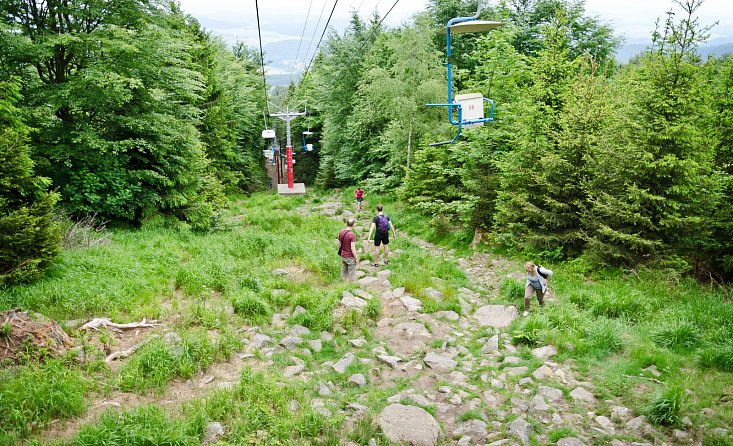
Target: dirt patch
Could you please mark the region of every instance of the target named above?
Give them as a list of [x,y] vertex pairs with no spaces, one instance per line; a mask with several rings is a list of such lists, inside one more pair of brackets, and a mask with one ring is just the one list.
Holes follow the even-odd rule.
[[0,363],[15,363],[21,355],[27,354],[27,351],[36,352],[42,355],[61,356],[74,346],[73,341],[55,321],[38,314],[31,317],[28,312],[18,309],[0,312]]

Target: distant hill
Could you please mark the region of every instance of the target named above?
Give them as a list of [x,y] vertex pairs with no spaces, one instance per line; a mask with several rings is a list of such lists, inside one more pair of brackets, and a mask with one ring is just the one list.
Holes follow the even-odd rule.
[[[699,54],[704,58],[711,56],[720,57],[724,55],[733,53],[733,42],[729,43],[725,43],[705,44],[700,47]],[[622,63],[625,63],[635,56],[643,52],[650,45],[646,44],[633,43],[622,46],[616,54],[616,60]]]

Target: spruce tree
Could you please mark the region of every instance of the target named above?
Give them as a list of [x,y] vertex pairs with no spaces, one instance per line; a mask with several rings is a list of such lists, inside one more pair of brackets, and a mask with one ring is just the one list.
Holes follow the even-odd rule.
[[0,284],[5,284],[28,281],[38,277],[59,252],[60,234],[59,228],[53,220],[53,208],[58,196],[47,191],[49,183],[47,179],[33,176],[33,163],[29,155],[28,138],[28,130],[19,119],[19,110],[15,107],[20,98],[18,83],[9,81],[0,82]]

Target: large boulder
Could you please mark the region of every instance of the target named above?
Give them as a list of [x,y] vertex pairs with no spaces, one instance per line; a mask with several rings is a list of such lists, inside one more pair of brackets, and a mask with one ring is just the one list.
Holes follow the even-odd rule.
[[433,416],[423,409],[418,407],[399,404],[393,404],[386,407],[378,416],[378,423],[383,432],[390,442],[398,444],[405,444],[415,446],[437,446],[440,433],[440,428]]
[[487,305],[477,309],[473,316],[481,327],[487,327],[504,328],[509,326],[518,315],[518,312],[515,306],[491,305]]

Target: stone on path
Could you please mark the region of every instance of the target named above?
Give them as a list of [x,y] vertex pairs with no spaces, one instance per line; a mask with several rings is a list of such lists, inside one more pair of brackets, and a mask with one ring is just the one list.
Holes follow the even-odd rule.
[[620,420],[618,421],[630,419],[632,415],[631,409],[621,406],[611,406],[611,419],[614,420]]
[[557,446],[585,446],[585,445],[582,441],[575,437],[565,437],[557,441]]
[[417,323],[406,322],[395,325],[392,330],[395,335],[405,335],[408,337],[426,337],[430,339],[431,335],[423,324]]
[[578,401],[586,402],[588,403],[595,404],[597,400],[594,395],[583,387],[577,387],[572,391],[570,392],[570,396],[573,400]]
[[367,383],[365,376],[362,374],[355,374],[351,376],[350,376],[348,380],[349,383],[354,385],[358,387],[362,387],[366,385]]
[[507,375],[512,376],[518,376],[525,375],[529,370],[529,368],[525,366],[520,366],[522,367],[512,367],[506,368],[503,370]]
[[252,345],[257,348],[260,349],[266,346],[271,342],[271,338],[267,335],[259,333],[252,337]]
[[382,285],[383,281],[378,278],[370,276],[367,276],[362,278],[357,281],[360,286],[366,288],[374,287],[378,287]]
[[365,300],[355,296],[348,291],[343,291],[342,296],[341,305],[342,305],[348,308],[356,308],[360,309],[364,308],[369,304]]
[[378,357],[379,360],[387,364],[392,368],[394,369],[398,366],[398,362],[402,360],[402,359],[396,356],[393,356],[384,354],[380,354]]
[[298,346],[303,343],[303,339],[297,336],[287,336],[281,340],[279,344],[289,350],[290,350],[297,347]]
[[532,372],[532,376],[537,379],[540,380],[553,376],[553,371],[547,365],[543,365],[540,367]]
[[315,352],[317,353],[321,351],[322,349],[322,342],[319,338],[315,340],[309,340],[308,343],[309,347]]
[[435,313],[435,317],[439,317],[452,321],[456,321],[460,319],[460,317],[457,312],[451,311],[440,311]]
[[509,429],[509,433],[517,437],[521,441],[524,446],[528,446],[530,443],[530,434],[532,429],[530,424],[522,417],[520,417],[511,422]]
[[306,311],[302,306],[298,305],[297,305],[294,310],[292,314],[292,317],[296,317],[301,314],[306,313]]
[[458,438],[469,437],[473,444],[477,443],[483,439],[488,435],[487,427],[485,422],[477,419],[473,419],[460,423],[457,428],[453,432],[453,437]]
[[219,438],[225,435],[225,431],[223,425],[219,422],[210,422],[206,427],[204,438],[202,442],[203,445],[207,445],[211,443],[215,443]]
[[416,312],[422,310],[422,302],[419,300],[410,296],[405,295],[401,297],[400,296],[400,300],[407,309],[409,311],[414,311]]
[[543,386],[539,386],[538,393],[546,398],[552,402],[557,402],[563,400],[563,392],[559,389]]
[[296,325],[291,328],[290,335],[300,337],[309,335],[311,332],[309,328],[300,325]]
[[433,416],[423,409],[418,407],[399,404],[393,404],[386,407],[378,416],[378,423],[383,432],[390,442],[400,444],[406,444],[414,446],[437,446],[438,440],[440,433],[440,428]]
[[532,355],[537,358],[543,359],[547,359],[557,354],[557,347],[550,345],[538,348],[532,350]]
[[443,302],[442,301],[445,297],[445,295],[441,292],[431,287],[430,287],[423,289],[423,294],[439,302]]
[[457,365],[457,362],[451,359],[437,354],[433,352],[429,352],[424,358],[424,362],[432,369],[445,371],[454,369]]
[[490,338],[486,342],[481,349],[482,353],[490,354],[491,353],[498,352],[499,348],[499,339],[498,335],[495,335]]
[[473,316],[482,327],[488,327],[503,328],[508,327],[517,316],[519,314],[515,306],[492,305],[487,305],[477,309]]
[[291,378],[300,374],[305,370],[305,365],[303,364],[297,364],[295,365],[286,367],[282,375],[286,378]]
[[340,359],[337,363],[332,366],[335,371],[341,374],[343,374],[348,366],[352,364],[356,360],[356,356],[349,352]]
[[401,287],[394,289],[392,292],[394,298],[398,298],[402,297],[405,293],[405,289],[404,287]]

